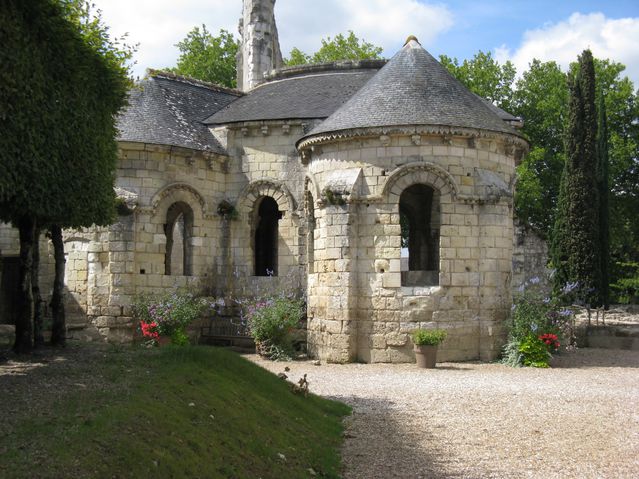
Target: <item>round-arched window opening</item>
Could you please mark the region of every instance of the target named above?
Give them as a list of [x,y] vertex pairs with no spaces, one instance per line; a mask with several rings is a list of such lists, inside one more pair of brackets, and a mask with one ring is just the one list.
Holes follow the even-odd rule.
[[401,232],[401,259],[402,285],[408,286],[425,285],[439,285],[439,243],[440,221],[439,192],[428,185],[422,184],[414,184],[403,191],[400,197],[399,208]]
[[278,209],[277,202],[271,197],[266,196],[260,199],[257,205],[257,210],[256,227],[254,237],[255,267],[255,276],[277,276],[278,270],[278,222],[281,217],[281,213]]
[[190,206],[183,202],[175,202],[168,208],[164,228],[166,239],[165,264],[165,275],[181,275],[188,276],[192,275],[192,251],[191,240],[193,228],[193,212]]

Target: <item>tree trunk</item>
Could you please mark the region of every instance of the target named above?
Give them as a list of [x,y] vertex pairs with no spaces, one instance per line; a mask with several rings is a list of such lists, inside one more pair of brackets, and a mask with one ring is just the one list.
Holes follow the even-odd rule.
[[39,250],[40,228],[36,226],[34,236],[32,267],[31,268],[31,286],[33,298],[34,310],[34,346],[37,347],[44,344],[43,329],[43,314],[44,316],[43,306],[39,284],[39,272],[40,254]]
[[62,236],[62,231],[60,225],[52,225],[50,229],[52,241],[54,247],[55,267],[55,273],[53,290],[51,302],[52,324],[52,331],[51,342],[53,345],[64,346],[66,339],[66,326],[63,296],[63,291],[65,271],[65,265],[64,246]]
[[24,216],[16,224],[19,230],[20,244],[19,293],[16,299],[17,307],[17,311],[15,327],[15,341],[13,349],[17,354],[27,353],[31,351],[33,347],[33,314],[34,310],[31,280],[32,274],[33,249],[36,226],[35,218]]

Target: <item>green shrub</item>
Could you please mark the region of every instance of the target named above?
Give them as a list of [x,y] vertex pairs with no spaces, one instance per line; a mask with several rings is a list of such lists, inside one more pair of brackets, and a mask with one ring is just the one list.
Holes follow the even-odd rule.
[[186,291],[177,291],[172,293],[150,294],[137,295],[134,299],[133,306],[133,317],[139,322],[143,336],[147,339],[157,343],[159,336],[171,337],[172,342],[179,345],[188,344],[188,337],[185,332],[186,328],[194,321],[198,319],[204,308],[208,306],[208,302],[202,298],[197,298],[193,293]]
[[414,345],[437,345],[441,343],[445,339],[447,335],[446,331],[438,329],[419,329],[414,331],[411,335]]
[[305,300],[293,296],[282,295],[274,297],[260,298],[242,303],[242,315],[247,324],[249,331],[255,342],[258,353],[271,359],[284,359],[289,358],[293,355],[292,334],[293,330],[298,327],[305,314]]
[[[562,307],[559,299],[545,295],[539,278],[532,278],[520,287],[514,297],[514,302],[510,319],[508,340],[502,351],[502,362],[513,367],[520,366],[548,367],[548,361],[553,353],[557,351],[560,345],[559,336],[563,336],[568,348],[574,348],[575,344],[574,323],[574,313],[570,308]],[[569,283],[561,291],[562,298],[575,292],[578,288],[578,283]]]
[[610,285],[612,294],[613,301],[617,303],[626,304],[635,304],[639,303],[639,263],[631,262],[616,262],[613,270],[617,278],[615,282]]
[[531,335],[524,339],[519,345],[518,349],[521,354],[521,360],[523,365],[541,368],[545,368],[549,367],[549,361],[552,357],[546,344],[536,336]]

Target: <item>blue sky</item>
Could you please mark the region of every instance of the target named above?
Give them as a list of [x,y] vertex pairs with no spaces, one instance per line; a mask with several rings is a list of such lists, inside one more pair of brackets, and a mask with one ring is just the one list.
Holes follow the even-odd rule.
[[[277,0],[275,10],[282,49],[285,57],[294,45],[309,53],[319,49],[321,38],[352,30],[361,38],[383,47],[385,56],[392,56],[410,33],[416,35],[424,47],[434,55],[444,54],[461,59],[472,57],[478,50],[489,51],[500,61],[512,60],[521,73],[533,58],[556,61],[565,67],[585,48],[591,48],[596,57],[609,58],[626,64],[628,74],[639,88],[639,1],[613,0],[607,1],[489,0],[453,0],[445,1],[403,0]],[[114,34],[128,32],[131,40],[140,44],[134,74],[143,77],[145,69],[174,66],[179,52],[174,45],[192,28],[203,23],[214,33],[223,28],[235,33],[241,12],[241,0],[94,0]]]

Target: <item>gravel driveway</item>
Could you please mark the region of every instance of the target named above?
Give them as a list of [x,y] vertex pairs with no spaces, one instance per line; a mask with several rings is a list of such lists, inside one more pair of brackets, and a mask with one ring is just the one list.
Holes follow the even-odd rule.
[[639,478],[639,351],[584,349],[557,358],[552,369],[511,368],[497,364],[467,363],[440,363],[436,370],[419,370],[412,364],[393,365],[381,364],[314,365],[310,362],[272,363],[251,355],[251,360],[276,373],[289,366],[289,379],[296,380],[307,372],[311,392],[341,400],[353,406],[354,414],[346,420],[346,437],[343,450],[344,478],[509,478],[532,477],[557,478]]

